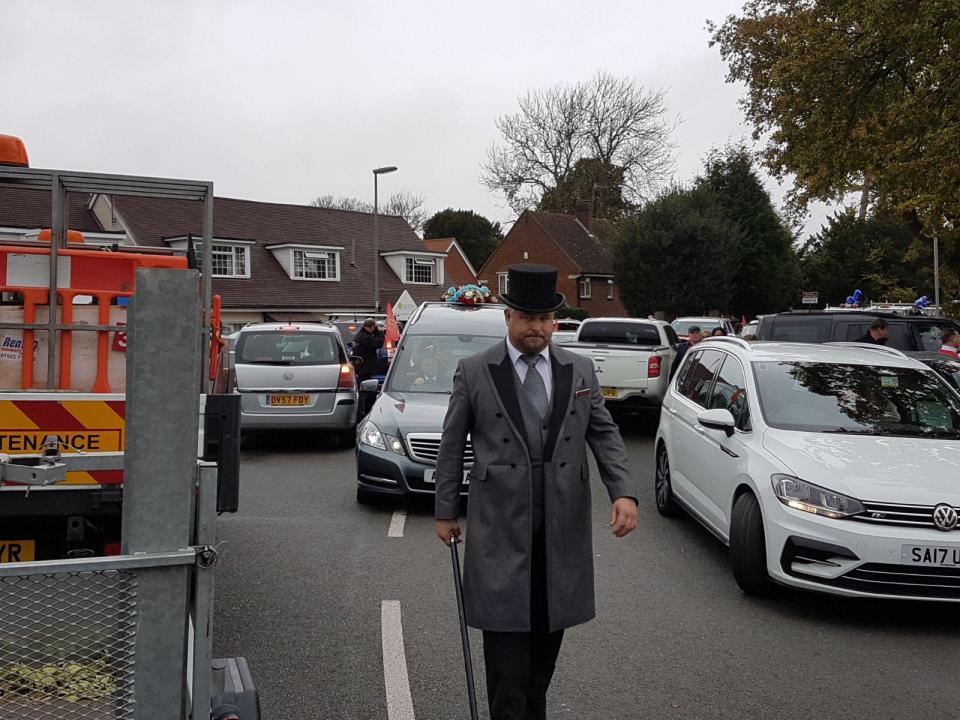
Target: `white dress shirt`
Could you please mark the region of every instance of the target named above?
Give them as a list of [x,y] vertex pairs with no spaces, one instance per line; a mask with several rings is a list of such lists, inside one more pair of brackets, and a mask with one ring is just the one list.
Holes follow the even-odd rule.
[[[534,367],[539,373],[543,379],[548,398],[552,401],[552,373],[550,364],[549,345],[548,343],[539,354],[539,357]],[[506,342],[508,353],[522,385],[526,377],[529,367],[526,361],[522,359],[523,352],[514,347],[509,338],[507,338]]]

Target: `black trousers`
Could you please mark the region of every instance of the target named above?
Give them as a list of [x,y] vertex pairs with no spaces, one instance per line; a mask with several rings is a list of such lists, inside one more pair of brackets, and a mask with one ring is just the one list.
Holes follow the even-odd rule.
[[488,698],[491,720],[546,720],[546,696],[554,671],[563,638],[563,631],[549,632],[544,532],[534,532],[531,577],[531,632],[483,632],[484,656]]

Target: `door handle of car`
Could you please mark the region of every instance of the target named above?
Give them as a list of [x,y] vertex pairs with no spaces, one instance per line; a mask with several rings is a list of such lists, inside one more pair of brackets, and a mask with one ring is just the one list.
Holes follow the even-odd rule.
[[699,425],[695,425],[694,427],[695,431],[701,434],[704,434],[708,431],[703,426]]
[[673,416],[677,416],[678,413],[675,409],[667,407],[666,409],[669,414]]

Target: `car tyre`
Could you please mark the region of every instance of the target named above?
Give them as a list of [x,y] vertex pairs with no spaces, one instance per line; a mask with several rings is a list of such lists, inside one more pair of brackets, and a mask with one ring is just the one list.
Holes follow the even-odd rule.
[[743,592],[748,595],[765,597],[773,595],[776,587],[769,575],[767,568],[765,538],[762,515],[759,502],[752,492],[745,492],[736,499],[732,512],[729,548],[730,562],[734,577]]
[[355,426],[344,430],[338,431],[337,438],[338,444],[340,448],[352,448],[356,447],[356,443],[357,431]]
[[676,518],[685,515],[684,511],[676,501],[673,494],[670,479],[670,470],[668,454],[665,445],[660,443],[657,454],[655,477],[655,494],[656,506],[658,513],[665,517]]
[[377,504],[379,500],[379,496],[375,493],[358,486],[356,493],[356,503],[363,505],[370,505]]

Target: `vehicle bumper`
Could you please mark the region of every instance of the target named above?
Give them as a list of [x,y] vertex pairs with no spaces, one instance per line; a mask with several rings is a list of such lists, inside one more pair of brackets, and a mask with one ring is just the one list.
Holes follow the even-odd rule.
[[656,409],[660,407],[662,403],[662,396],[653,395],[645,391],[630,391],[629,394],[624,393],[618,398],[605,398],[605,403],[609,409],[624,410],[647,410]]
[[246,430],[271,429],[307,429],[346,430],[356,425],[358,403],[356,397],[342,395],[337,397],[332,410],[324,413],[298,412],[276,412],[262,413],[241,411],[241,427]]
[[786,507],[775,498],[765,503],[765,525],[768,571],[776,581],[786,585],[843,596],[952,601],[960,601],[960,568],[931,567],[900,563],[903,546],[930,546],[960,550],[960,531],[944,532],[933,529],[870,524],[853,520],[832,520]]
[[[424,473],[434,466],[412,460],[408,457],[362,444],[358,444],[356,453],[358,486],[366,491],[378,493],[388,496],[400,496],[409,494],[429,496],[435,494],[435,485],[424,481]],[[467,485],[461,485],[461,495],[467,495]]]

